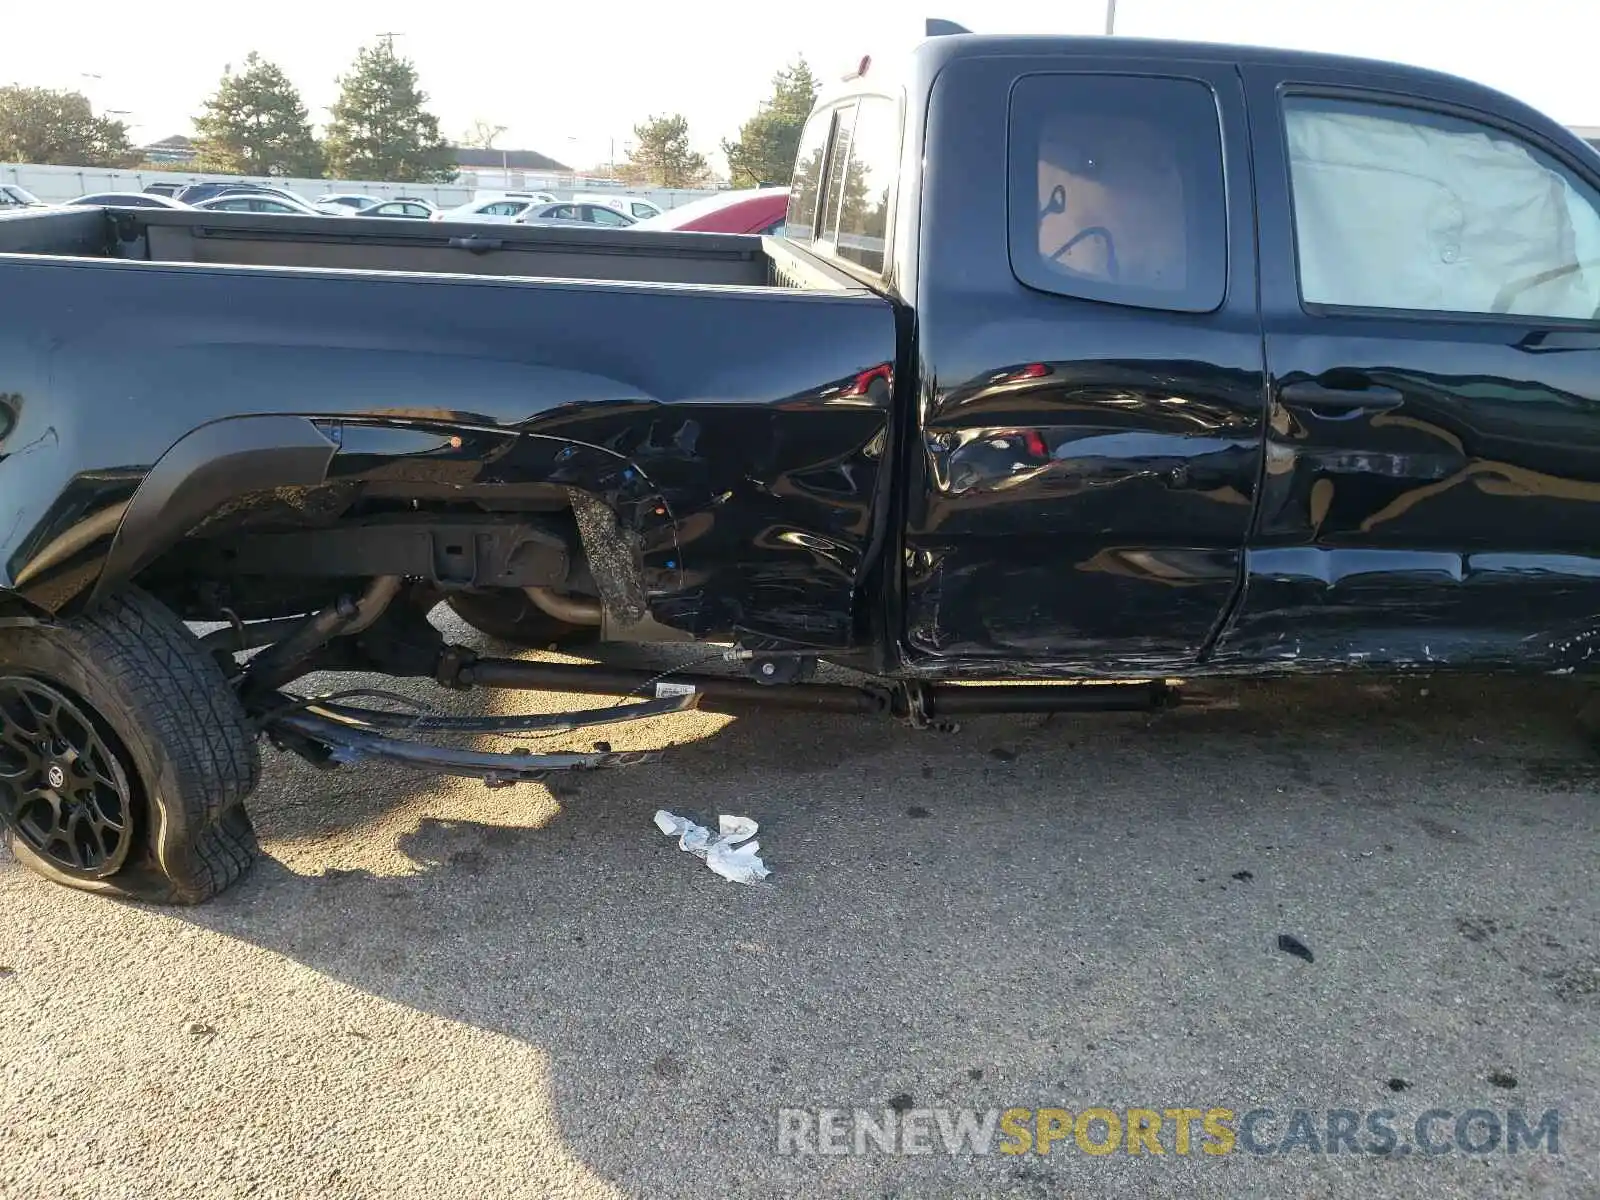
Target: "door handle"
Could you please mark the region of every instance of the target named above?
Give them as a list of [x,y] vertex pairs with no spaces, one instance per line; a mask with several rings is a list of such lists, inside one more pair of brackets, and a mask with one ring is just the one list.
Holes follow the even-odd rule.
[[1281,387],[1279,395],[1282,402],[1290,407],[1322,411],[1387,410],[1399,407],[1404,400],[1400,390],[1388,386],[1354,387],[1333,387],[1312,381],[1303,381]]

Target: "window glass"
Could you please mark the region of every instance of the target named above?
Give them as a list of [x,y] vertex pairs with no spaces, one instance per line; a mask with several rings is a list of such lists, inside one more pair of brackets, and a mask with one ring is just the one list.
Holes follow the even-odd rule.
[[656,215],[656,210],[650,205],[639,203],[631,203],[630,207],[632,215],[636,218],[643,219]]
[[837,125],[830,152],[824,187],[825,191],[819,223],[819,238],[832,241],[837,232],[844,193],[857,105],[853,102],[837,109]]
[[1600,195],[1549,156],[1496,129],[1467,120],[1392,105],[1290,97],[1285,109],[1301,296],[1309,304],[1466,313],[1499,313],[1590,320],[1600,315]]
[[1227,227],[1219,114],[1212,90],[1200,82],[1171,78],[1078,74],[1025,76],[1013,88],[1010,136],[1010,245],[1014,274],[1029,286],[1091,300],[1183,311],[1208,312],[1221,305],[1226,289]]
[[863,97],[859,102],[846,165],[842,173],[842,195],[832,235],[839,256],[881,274],[884,268],[886,231],[892,186],[897,173],[900,139],[898,105],[885,97]]
[[609,226],[624,226],[630,224],[628,218],[612,209],[601,206],[591,206],[591,220],[596,223]]
[[812,115],[803,129],[792,177],[790,195],[783,235],[794,241],[808,242],[812,240],[823,172],[823,160],[833,119],[832,111],[820,111]]

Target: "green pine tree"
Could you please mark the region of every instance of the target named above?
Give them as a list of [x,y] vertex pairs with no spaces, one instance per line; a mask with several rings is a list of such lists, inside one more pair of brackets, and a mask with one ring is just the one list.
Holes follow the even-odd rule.
[[323,156],[297,89],[276,65],[266,61],[253,51],[246,57],[244,70],[236,75],[227,68],[216,92],[206,102],[204,111],[195,121],[200,169],[223,174],[316,177],[322,174]]
[[738,140],[722,142],[732,181],[741,187],[768,184],[786,185],[790,182],[802,129],[814,103],[818,84],[806,60],[802,58],[774,75],[773,93],[741,128]]
[[694,187],[705,183],[709,173],[709,166],[703,154],[691,150],[687,118],[679,113],[663,117],[652,117],[633,128],[637,143],[623,169],[623,175],[631,181],[672,188]]
[[396,54],[391,41],[384,41],[375,46],[362,48],[351,71],[340,78],[341,94],[331,110],[332,119],[327,129],[325,152],[331,175],[346,179],[403,182],[449,182],[457,174],[451,149],[440,134],[438,118],[424,108],[428,97],[418,88],[418,76],[413,62]]

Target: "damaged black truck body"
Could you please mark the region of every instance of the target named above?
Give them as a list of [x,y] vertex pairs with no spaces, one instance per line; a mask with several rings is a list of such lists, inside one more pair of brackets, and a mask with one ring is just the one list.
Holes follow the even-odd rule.
[[[243,805],[258,775],[257,734],[330,766],[373,757],[506,782],[627,761],[618,754],[496,754],[436,745],[430,734],[546,733],[712,705],[775,703],[935,722],[965,713],[1130,707],[1162,702],[1171,677],[1350,669],[1582,670],[1600,634],[1600,160],[1572,135],[1511,99],[1456,79],[1383,64],[1212,45],[957,36],[932,37],[896,72],[870,63],[824,93],[804,131],[784,235],[770,238],[149,210],[37,210],[0,220],[0,819],[23,862],[70,885],[178,902],[206,899],[247,869],[256,845]],[[393,709],[367,695],[305,696],[295,681],[321,669],[628,697],[623,705],[550,717],[454,718]],[[653,679],[618,667],[489,657],[447,643],[427,615],[441,602],[494,639],[531,646],[700,641],[738,671]],[[819,661],[863,672],[859,686],[813,681]]]

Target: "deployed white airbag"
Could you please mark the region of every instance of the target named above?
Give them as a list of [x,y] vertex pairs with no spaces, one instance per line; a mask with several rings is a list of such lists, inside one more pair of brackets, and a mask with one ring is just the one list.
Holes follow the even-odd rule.
[[1360,112],[1291,102],[1286,113],[1302,294],[1307,303],[1480,313],[1502,310],[1521,314],[1593,319],[1600,308],[1600,216],[1591,197],[1577,192],[1561,172],[1512,139],[1460,120],[1429,123],[1379,115],[1376,107]]

